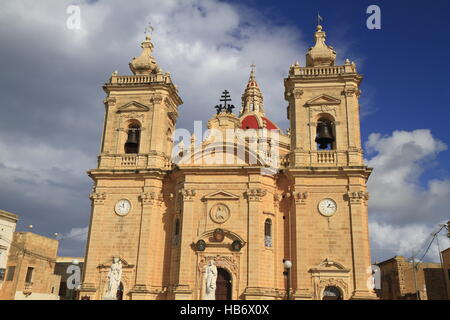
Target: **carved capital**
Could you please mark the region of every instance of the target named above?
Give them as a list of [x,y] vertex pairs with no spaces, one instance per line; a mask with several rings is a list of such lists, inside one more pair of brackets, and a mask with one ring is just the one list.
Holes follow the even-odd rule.
[[346,97],[351,97],[356,94],[358,97],[360,93],[360,90],[356,88],[350,87],[352,88],[347,88],[341,93]]
[[160,95],[155,95],[150,99],[150,103],[151,102],[155,104],[159,104],[163,101],[163,97]]
[[116,102],[116,98],[114,97],[108,97],[104,99],[103,102],[105,105],[106,107],[106,105],[111,106],[115,106]]
[[161,204],[163,200],[163,196],[161,193],[153,192],[142,192],[139,197],[143,205],[161,205]]
[[369,200],[369,192],[359,191],[350,192],[350,191],[345,194],[345,196],[346,200],[354,204],[359,204]]
[[294,195],[294,199],[296,204],[305,204],[308,197],[308,192],[296,192],[292,195]]
[[180,190],[180,193],[184,201],[193,201],[194,198],[196,194],[196,191],[193,189],[184,189],[184,188]]
[[104,202],[106,198],[106,193],[104,192],[93,192],[90,194],[90,198],[93,202],[95,204],[99,205],[104,204]]
[[273,197],[274,199],[273,198],[274,202],[274,208],[278,208],[279,206],[280,201],[281,199],[280,195],[275,193]]
[[248,189],[246,192],[247,196],[249,201],[261,201],[262,199],[266,194],[267,193],[266,190],[259,188],[254,188],[252,189]]
[[294,88],[293,93],[295,99],[300,99],[304,92],[302,89],[295,89]]

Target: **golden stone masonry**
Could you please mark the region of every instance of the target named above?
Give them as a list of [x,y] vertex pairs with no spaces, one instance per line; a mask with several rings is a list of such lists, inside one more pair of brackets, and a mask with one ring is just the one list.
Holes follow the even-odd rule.
[[[371,267],[368,227],[368,195],[366,186],[371,170],[364,164],[360,133],[359,102],[361,76],[357,71],[355,63],[347,59],[343,65],[335,65],[336,52],[325,43],[325,33],[319,24],[315,33],[315,44],[306,54],[306,66],[291,65],[284,83],[290,129],[285,133],[265,115],[263,95],[258,85],[253,67],[242,100],[242,107],[237,117],[224,105],[208,122],[208,128],[221,132],[238,129],[244,132],[260,129],[278,134],[257,139],[257,148],[250,147],[250,140],[244,140],[244,152],[239,154],[237,138],[228,139],[219,146],[213,138],[198,142],[193,135],[189,145],[179,148],[178,162],[172,156],[178,109],[182,101],[169,73],[163,72],[152,55],[153,43],[148,35],[143,43],[141,55],[130,62],[131,75],[119,75],[115,71],[103,88],[106,92],[103,131],[98,167],[88,172],[95,183],[91,194],[92,210],[80,299],[287,299],[375,299],[375,293],[370,287]],[[278,163],[276,172],[264,171],[274,163]],[[284,260],[292,261],[291,269],[285,269]],[[216,161],[205,161],[212,156]]]

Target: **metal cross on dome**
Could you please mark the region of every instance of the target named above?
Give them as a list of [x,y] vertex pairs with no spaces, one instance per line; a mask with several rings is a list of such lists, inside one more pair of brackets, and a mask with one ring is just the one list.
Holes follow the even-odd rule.
[[151,24],[150,22],[149,22],[147,27],[145,28],[144,33],[145,35],[149,35],[151,36],[153,34],[154,28]]
[[216,105],[215,108],[217,110],[217,114],[220,114],[221,112],[232,113],[232,109],[236,108],[233,106],[235,105],[229,104],[226,102],[231,102],[231,98],[229,92],[226,90],[224,90],[222,94],[221,98],[219,101],[223,102],[223,104]]

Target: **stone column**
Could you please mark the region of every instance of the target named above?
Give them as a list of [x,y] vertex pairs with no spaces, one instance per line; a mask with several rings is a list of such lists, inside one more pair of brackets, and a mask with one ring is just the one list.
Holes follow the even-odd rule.
[[368,212],[367,203],[369,196],[367,192],[361,191],[351,191],[346,194],[346,198],[349,202],[351,235],[352,243],[352,258],[353,293],[351,299],[375,299],[376,297],[374,292],[367,287],[367,282],[372,272],[367,270],[371,266],[370,253],[370,247],[368,229]]
[[97,292],[99,288],[96,287],[98,274],[97,268],[100,262],[98,256],[93,256],[93,252],[97,252],[100,248],[96,248],[96,243],[95,239],[92,239],[92,235],[99,234],[97,228],[101,228],[101,217],[103,214],[105,201],[107,196],[105,192],[97,192],[95,191],[90,194],[91,204],[91,215],[89,232],[86,247],[86,258],[83,270],[83,278],[80,290],[80,299],[87,296],[91,299],[102,299],[102,292]]
[[349,165],[362,165],[363,161],[361,150],[360,128],[359,117],[358,101],[359,89],[352,87],[346,87],[343,92],[345,99],[346,109],[347,129],[348,141]]
[[183,200],[182,219],[180,237],[180,253],[177,274],[178,272],[178,280],[173,290],[175,300],[183,300],[192,299],[193,291],[192,285],[195,278],[196,270],[194,253],[191,249],[191,245],[195,238],[194,223],[194,199],[196,192],[194,189],[185,188],[180,191]]
[[264,243],[264,235],[260,220],[261,210],[261,203],[263,198],[266,194],[266,190],[259,188],[249,188],[246,193],[248,201],[248,229],[247,252],[247,287],[244,293],[246,299],[258,299],[260,295],[261,279],[262,275],[260,271],[260,262],[262,250]]
[[162,197],[159,191],[142,192],[139,197],[141,202],[141,217],[139,233],[138,253],[136,265],[136,272],[135,285],[131,291],[132,299],[149,299],[154,298],[152,290],[152,274],[154,273],[155,261],[158,257],[153,254],[155,250],[155,245],[159,236],[160,231],[158,227],[159,207]]
[[295,191],[292,195],[293,201],[291,214],[291,218],[295,223],[295,227],[292,231],[292,224],[290,232],[294,235],[290,238],[295,242],[295,260],[293,261],[293,270],[291,271],[293,274],[293,287],[295,290],[293,296],[294,300],[299,300],[312,299],[313,295],[311,285],[311,276],[309,272],[310,265],[308,259],[308,251],[311,250],[311,244],[308,239],[305,224],[305,215],[308,193],[304,191],[304,188],[297,186]]

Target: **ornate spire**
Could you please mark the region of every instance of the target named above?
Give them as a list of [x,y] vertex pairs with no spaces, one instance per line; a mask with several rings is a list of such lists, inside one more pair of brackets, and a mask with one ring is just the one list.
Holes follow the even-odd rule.
[[319,24],[315,33],[315,39],[316,43],[313,47],[309,49],[306,55],[306,67],[312,67],[333,66],[336,58],[336,53],[331,46],[327,46],[325,42],[326,36],[325,32],[322,30],[322,26]]
[[151,39],[149,35],[147,35],[145,40],[141,44],[142,51],[139,57],[133,58],[129,65],[131,71],[135,74],[141,74],[158,73],[160,69],[157,64],[156,61],[152,55],[153,45]]
[[257,67],[253,64],[249,67],[251,67],[250,77],[243,95],[242,96],[242,108],[240,113],[240,117],[241,116],[248,113],[259,113],[264,114],[263,100],[263,96],[258,85],[256,81],[255,72],[255,67]]

